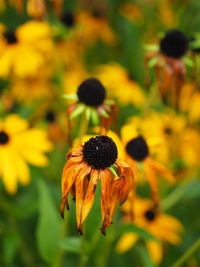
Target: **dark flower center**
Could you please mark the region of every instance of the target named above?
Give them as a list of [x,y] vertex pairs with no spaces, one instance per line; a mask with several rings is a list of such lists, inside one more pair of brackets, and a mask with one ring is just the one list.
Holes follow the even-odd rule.
[[80,102],[82,102],[89,106],[93,106],[96,107],[102,104],[106,96],[106,92],[105,89],[99,80],[95,78],[90,78],[81,83],[81,84],[78,88],[78,92],[77,92]]
[[7,43],[12,44],[18,43],[16,42],[18,41],[14,31],[8,31],[4,33],[4,37],[6,38],[7,42]]
[[172,134],[172,129],[170,127],[166,127],[164,130],[165,134],[170,135]]
[[142,136],[139,136],[129,141],[126,146],[126,150],[130,157],[131,157],[135,160],[140,161],[144,160],[149,154],[149,150],[146,142]]
[[3,145],[8,143],[9,142],[9,138],[8,134],[3,131],[0,131],[0,145]]
[[104,16],[103,11],[95,9],[96,10],[93,10],[91,14],[92,14],[93,17],[98,18],[103,18]]
[[61,18],[61,20],[63,23],[64,24],[68,27],[73,27],[75,24],[75,17],[73,13],[71,13],[67,12],[69,13],[64,13]]
[[51,123],[55,122],[56,118],[55,112],[53,111],[48,111],[45,117],[46,121],[50,123]]
[[180,31],[174,29],[167,32],[163,39],[161,39],[160,44],[160,51],[165,55],[169,57],[176,58],[180,58],[185,55],[189,47],[189,40],[186,35],[185,35]]
[[147,210],[144,214],[145,218],[149,221],[153,221],[155,219],[156,215],[156,214],[155,210],[151,209]]
[[97,136],[94,138],[89,139],[84,145],[83,150],[84,159],[88,164],[88,165],[93,167],[95,169],[104,169],[109,167],[114,164],[117,158],[118,154],[117,147],[113,140],[110,137],[106,136]]

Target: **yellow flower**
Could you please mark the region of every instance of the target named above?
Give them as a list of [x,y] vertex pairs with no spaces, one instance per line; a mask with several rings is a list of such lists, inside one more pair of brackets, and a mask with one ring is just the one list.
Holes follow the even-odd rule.
[[51,33],[49,25],[45,22],[39,21],[30,21],[20,26],[16,31],[10,31],[5,29],[1,29],[0,34],[0,76],[5,77],[11,74],[14,74],[21,77],[24,77],[28,75],[34,75],[39,72],[46,62],[47,63],[52,58],[53,44],[51,38]]
[[28,129],[28,121],[19,117],[18,115],[14,114],[8,116],[4,119],[0,119],[0,159],[1,157],[0,166],[0,176],[2,176],[3,182],[8,193],[12,194],[16,192],[18,179],[21,184],[25,185],[30,181],[30,176],[29,169],[27,163],[29,163],[33,165],[42,167],[47,165],[48,160],[44,153],[50,151],[52,147],[51,143],[47,139],[46,132],[40,129],[34,128]]
[[135,117],[130,120],[130,122],[122,127],[121,132],[122,141],[125,147],[125,161],[131,166],[132,166],[135,174],[136,182],[146,179],[151,187],[152,197],[157,205],[159,201],[158,190],[158,183],[157,178],[160,176],[166,179],[170,182],[174,182],[174,178],[170,171],[163,165],[153,158],[152,149],[159,146],[162,150],[162,138],[158,135],[152,135],[148,133],[148,128],[143,122],[143,118]]
[[119,102],[123,104],[127,104],[131,103],[139,107],[145,103],[145,95],[144,93],[138,84],[129,77],[128,73],[123,67],[116,63],[111,63],[109,64],[103,65],[97,68],[96,77],[98,77],[102,82],[108,90],[109,95],[114,98],[118,99]]
[[76,201],[76,216],[78,232],[82,235],[82,225],[89,213],[92,207],[94,200],[97,183],[101,180],[101,203],[102,225],[101,230],[104,235],[105,233],[105,229],[112,223],[112,219],[116,206],[119,202],[123,202],[127,199],[128,195],[134,188],[133,174],[131,169],[127,164],[120,160],[118,158],[117,146],[111,138],[107,136],[98,136],[90,138],[84,145],[80,145],[70,150],[67,156],[67,161],[64,167],[62,177],[62,190],[61,211],[61,215],[64,216],[65,205],[68,209],[68,194],[71,193],[74,197]]
[[91,13],[84,11],[82,11],[77,14],[76,20],[78,25],[78,30],[77,35],[79,36],[80,40],[86,44],[92,44],[99,39],[106,43],[111,45],[115,43],[116,39],[114,33],[113,33],[111,28],[106,20],[100,12],[93,12],[93,14],[89,14]]
[[136,23],[140,22],[139,23],[143,22],[143,15],[142,10],[139,5],[138,5],[135,3],[129,2],[127,2],[123,4],[120,11],[121,11],[120,13],[124,16],[131,21],[135,22]]
[[[178,244],[181,240],[179,235],[183,228],[182,224],[175,218],[169,215],[168,215],[157,209],[152,201],[148,199],[142,199],[137,196],[134,200],[134,206],[132,200],[133,199],[129,198],[122,207],[124,214],[123,218],[124,222],[132,222],[138,226],[146,230],[153,235],[159,239],[158,241],[146,241],[147,249],[150,255],[152,260],[157,263],[160,263],[162,259],[163,251],[162,245],[162,241],[167,242],[174,245]],[[127,233],[122,235],[118,243],[116,248],[119,253],[124,253],[129,249],[136,243],[139,238],[137,234],[133,233]],[[132,209],[131,211],[134,215],[134,220],[130,216],[130,209]]]

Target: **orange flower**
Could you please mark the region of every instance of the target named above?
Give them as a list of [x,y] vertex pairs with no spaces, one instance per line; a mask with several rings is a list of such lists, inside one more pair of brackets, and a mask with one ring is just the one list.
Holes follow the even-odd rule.
[[101,203],[102,223],[101,232],[105,235],[105,229],[112,223],[112,219],[116,206],[119,202],[122,203],[126,200],[130,191],[133,190],[134,185],[133,180],[133,174],[131,168],[126,164],[118,159],[117,158],[118,154],[117,147],[113,140],[107,136],[96,136],[95,138],[91,138],[84,144],[72,149],[67,156],[68,160],[64,167],[62,177],[62,190],[61,213],[62,217],[64,217],[64,212],[65,206],[69,209],[67,197],[70,192],[73,195],[76,202],[76,216],[78,232],[82,235],[82,225],[89,213],[92,207],[94,200],[96,186],[99,180],[101,180]]

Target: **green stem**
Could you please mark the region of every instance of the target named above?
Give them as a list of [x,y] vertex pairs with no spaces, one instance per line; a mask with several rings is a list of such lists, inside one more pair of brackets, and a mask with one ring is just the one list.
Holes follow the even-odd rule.
[[79,267],[85,267],[88,261],[88,254],[86,254],[84,238],[84,234],[82,237],[81,235],[81,247],[80,262]]
[[86,117],[86,111],[84,111],[82,115],[82,119],[80,124],[79,133],[79,138],[81,142],[83,140],[81,140],[83,136],[87,133],[88,127],[89,122],[88,121]]
[[199,238],[180,258],[170,267],[178,267],[182,266],[182,264],[188,260],[200,246],[200,238]]
[[178,202],[187,191],[189,187],[194,181],[190,181],[192,182],[187,182],[183,183],[175,189],[174,188],[173,192],[162,201],[161,205],[163,209],[163,210],[167,210],[168,209]]

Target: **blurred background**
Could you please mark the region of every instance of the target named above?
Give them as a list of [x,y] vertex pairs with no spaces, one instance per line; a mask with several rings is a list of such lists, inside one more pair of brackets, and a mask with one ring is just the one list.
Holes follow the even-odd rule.
[[[196,267],[200,266],[200,255],[198,238],[200,234],[200,217],[198,212],[200,197],[199,164],[200,134],[199,130],[200,112],[200,93],[199,89],[200,59],[200,0],[104,0],[100,1],[90,0],[69,1],[55,0],[24,0],[13,1],[0,0],[0,191],[0,266],[109,266],[142,266],[147,267],[160,266],[167,267],[171,266]],[[64,100],[63,95],[76,93],[78,86],[89,77],[97,77],[106,88],[108,97],[114,100],[118,106],[117,129],[111,128],[121,139],[121,145],[124,146],[131,129],[126,127],[140,128],[141,133],[148,139],[159,140],[158,145],[151,150],[151,157],[167,168],[175,178],[175,183],[171,184],[162,178],[163,173],[159,174],[159,191],[162,211],[177,219],[176,223],[166,219],[166,229],[157,227],[157,231],[164,232],[163,236],[176,234],[180,240],[172,242],[174,236],[169,240],[158,235],[156,240],[160,244],[159,248],[148,246],[148,242],[156,236],[146,224],[125,223],[123,208],[116,211],[113,221],[105,237],[100,233],[101,215],[99,201],[100,189],[97,188],[95,203],[84,225],[84,235],[80,237],[76,232],[75,203],[70,199],[70,211],[65,212],[65,220],[61,219],[59,212],[61,196],[61,175],[69,148],[68,136],[72,135],[73,140],[79,136],[79,118],[75,118],[71,133],[67,124],[66,109],[73,100]],[[188,53],[178,59],[185,67],[185,72],[175,104],[169,100],[172,86],[170,85],[164,98],[160,92],[158,78],[154,68],[159,59],[153,56],[159,55],[160,40],[169,29],[178,29],[187,36],[189,43]],[[150,198],[149,184],[143,181],[137,187],[137,195],[141,198]],[[137,235],[137,242],[130,241],[131,237],[125,235],[130,232]],[[189,253],[184,261],[177,262],[184,253]],[[138,163],[139,173],[143,168],[142,164]],[[149,54],[151,59],[145,64]],[[161,59],[161,67],[165,64]]]

